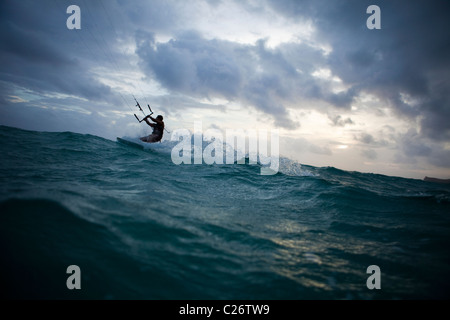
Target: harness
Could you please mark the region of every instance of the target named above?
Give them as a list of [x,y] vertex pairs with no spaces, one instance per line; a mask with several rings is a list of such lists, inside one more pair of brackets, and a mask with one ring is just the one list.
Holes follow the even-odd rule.
[[153,134],[155,134],[162,137],[164,130],[164,125],[163,125],[156,123],[154,127],[153,128]]

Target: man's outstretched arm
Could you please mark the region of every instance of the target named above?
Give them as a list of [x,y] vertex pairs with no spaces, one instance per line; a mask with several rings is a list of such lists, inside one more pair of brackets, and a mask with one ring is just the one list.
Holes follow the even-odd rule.
[[149,115],[150,119],[155,122],[161,125],[162,123],[162,121],[158,119],[156,119],[152,117]]
[[156,126],[152,123],[150,123],[148,119],[150,117],[153,121],[154,119],[149,115],[144,118],[144,119],[147,124],[152,127]]

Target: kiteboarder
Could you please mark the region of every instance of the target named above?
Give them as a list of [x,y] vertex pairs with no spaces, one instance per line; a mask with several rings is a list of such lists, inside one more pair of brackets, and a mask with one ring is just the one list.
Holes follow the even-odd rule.
[[[152,134],[146,137],[143,137],[139,139],[141,140],[148,143],[153,143],[161,141],[161,140],[163,136],[165,126],[163,120],[163,116],[159,115],[155,118],[153,118],[150,114],[143,119],[149,126],[153,128],[153,130]],[[148,119],[150,118],[154,123],[151,123]]]

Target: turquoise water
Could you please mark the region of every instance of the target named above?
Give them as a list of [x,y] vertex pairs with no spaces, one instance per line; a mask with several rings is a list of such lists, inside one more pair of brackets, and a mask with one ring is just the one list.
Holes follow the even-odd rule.
[[[242,165],[174,165],[170,158],[171,142],[154,145],[144,150],[94,136],[69,133],[43,133],[0,127],[0,196],[1,294],[3,298],[82,299],[412,299],[449,298],[450,186],[416,180],[299,165],[287,159],[281,159],[280,174],[261,177],[258,166]],[[377,264],[381,271],[381,290],[368,290],[366,268]],[[79,265],[81,272],[81,290],[67,290],[68,265]]]

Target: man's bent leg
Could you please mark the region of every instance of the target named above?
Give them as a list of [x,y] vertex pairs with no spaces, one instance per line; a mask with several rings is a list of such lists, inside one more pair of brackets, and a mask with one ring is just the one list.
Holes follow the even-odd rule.
[[160,136],[155,134],[153,134],[149,135],[150,136],[140,138],[141,140],[145,142],[150,143],[159,142],[157,141],[161,140]]

